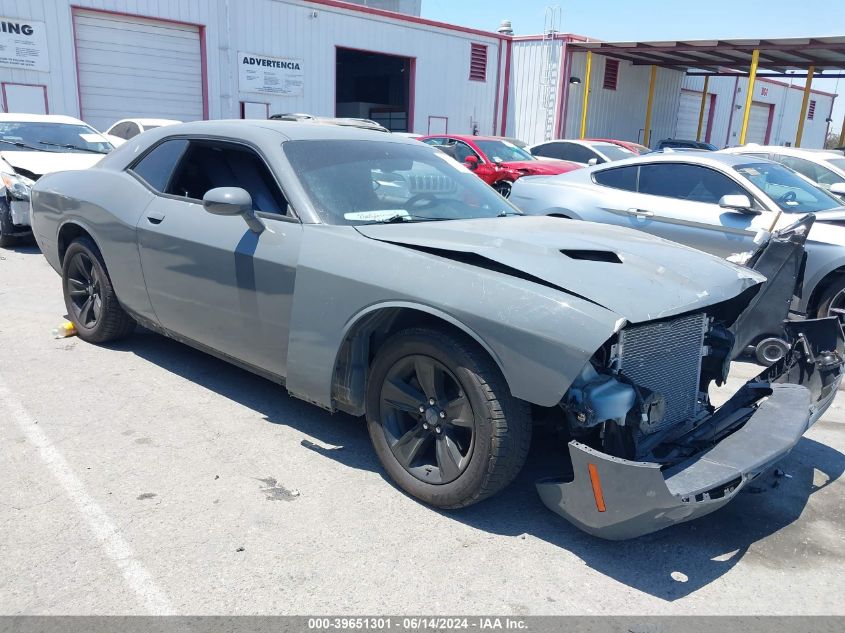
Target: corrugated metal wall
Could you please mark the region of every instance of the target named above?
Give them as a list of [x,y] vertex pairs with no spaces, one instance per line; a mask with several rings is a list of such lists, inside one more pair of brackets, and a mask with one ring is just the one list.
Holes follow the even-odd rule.
[[[593,54],[587,129],[587,137],[610,138],[642,142],[644,129],[650,73],[650,66],[637,66],[625,61],[620,61],[616,90],[603,89],[603,81],[606,57]],[[658,68],[651,123],[651,145],[664,138],[671,137],[674,132],[684,72]],[[580,126],[586,61],[586,53],[575,51],[572,55],[570,76],[580,77],[582,83],[569,86],[565,134],[567,138],[577,138]]]
[[[509,125],[508,134],[532,144],[540,142],[544,139],[546,112],[543,106],[543,90],[542,79],[545,57],[549,52],[546,44],[539,41],[518,41],[513,44],[512,68],[513,72],[512,95],[514,106],[514,116],[512,125]],[[559,62],[561,48],[563,44],[561,40],[556,40],[547,44],[551,49],[551,53]],[[563,76],[562,68],[560,68],[559,79]]]
[[[416,58],[416,78],[414,131],[427,133],[429,116],[449,117],[449,132],[471,132],[474,121],[482,133],[493,134],[497,97],[501,103],[502,90],[497,94],[497,78],[504,84],[499,38],[477,35],[295,0],[0,0],[0,15],[46,22],[50,65],[50,73],[0,68],[0,81],[47,85],[50,112],[79,116],[73,35],[71,27],[71,5],[188,22],[204,25],[210,118],[239,117],[240,101],[270,102],[270,113],[303,111],[321,115],[335,114],[335,46],[341,46]],[[301,98],[239,93],[236,57],[239,50],[268,56],[304,59],[305,85]],[[474,42],[488,45],[488,73],[486,82],[469,81],[470,44]]]
[[[715,116],[712,131],[711,142],[720,147],[738,145],[748,81],[746,77],[710,77],[708,92],[716,95]],[[769,143],[775,145],[794,144],[803,95],[803,86],[799,86],[800,79],[793,88],[771,81],[760,79],[755,82],[753,102],[774,104],[774,110]],[[834,97],[826,94],[812,93],[810,99],[816,101],[814,119],[805,121],[802,144],[806,148],[823,148],[828,125],[826,120],[830,115]],[[704,79],[700,77],[684,77],[683,88],[702,92]]]

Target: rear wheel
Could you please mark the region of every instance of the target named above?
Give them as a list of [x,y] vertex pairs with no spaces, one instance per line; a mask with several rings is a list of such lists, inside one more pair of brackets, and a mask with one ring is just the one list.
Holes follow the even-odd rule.
[[62,278],[65,303],[69,317],[76,329],[79,337],[88,342],[95,343],[103,343],[125,337],[135,329],[135,322],[123,309],[119,304],[101,254],[94,242],[85,236],[73,241],[68,247],[63,260]]
[[368,429],[378,457],[392,479],[408,493],[426,503],[442,508],[455,508],[470,505],[494,494],[509,484],[522,468],[529,448],[531,433],[531,420],[528,405],[512,396],[498,368],[484,351],[471,341],[435,330],[411,329],[396,334],[381,349],[374,360],[368,385],[367,402]]

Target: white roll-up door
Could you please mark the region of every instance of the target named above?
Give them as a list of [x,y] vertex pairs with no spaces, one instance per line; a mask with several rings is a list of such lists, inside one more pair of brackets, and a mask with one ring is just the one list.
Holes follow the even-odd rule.
[[95,128],[103,130],[121,118],[162,118],[189,121],[203,118],[203,92],[202,61],[199,27],[162,21],[83,10],[73,10],[82,117]]
[[[697,135],[702,93],[688,90],[682,90],[679,105],[675,136],[676,139],[695,140]],[[705,136],[711,114],[711,100],[708,96],[705,103],[705,111],[702,129],[701,141],[705,141]]]
[[751,107],[746,137],[746,143],[750,143],[765,144],[769,129],[769,122],[770,110],[773,104],[766,104],[753,102]]

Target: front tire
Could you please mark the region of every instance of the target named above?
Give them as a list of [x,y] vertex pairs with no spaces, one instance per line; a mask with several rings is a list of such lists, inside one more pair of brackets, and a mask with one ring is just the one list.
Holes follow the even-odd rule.
[[816,318],[824,318],[830,316],[840,316],[835,310],[841,310],[845,309],[845,276],[837,276],[823,293],[819,300],[818,307],[816,314]]
[[493,184],[492,186],[500,195],[506,199],[510,197],[512,189],[512,183],[509,181],[503,180]]
[[436,330],[410,329],[395,334],[378,352],[371,368],[367,392],[367,419],[370,436],[379,459],[391,478],[406,492],[427,504],[446,509],[465,507],[497,493],[514,479],[524,465],[531,439],[531,419],[528,404],[512,396],[500,371],[487,353],[472,341]]
[[17,242],[17,238],[12,236],[14,229],[11,216],[11,210],[7,199],[4,197],[0,199],[0,247],[7,247],[11,246]]
[[63,260],[62,275],[64,297],[68,315],[75,327],[79,337],[87,342],[98,344],[120,339],[130,334],[135,329],[135,322],[121,307],[116,295],[99,249],[90,238],[80,237],[72,242],[68,247]]

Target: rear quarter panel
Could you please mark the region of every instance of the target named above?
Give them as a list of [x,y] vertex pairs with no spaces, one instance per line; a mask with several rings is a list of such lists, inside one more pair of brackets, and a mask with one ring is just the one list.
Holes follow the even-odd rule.
[[153,198],[153,194],[132,176],[122,171],[93,168],[88,170],[50,174],[39,180],[33,190],[32,199],[33,228],[40,248],[53,268],[60,272],[59,234],[66,224],[76,224],[90,234],[103,256],[111,280],[120,301],[128,309],[148,318],[154,318],[142,276],[136,238],[136,226],[143,212]]

